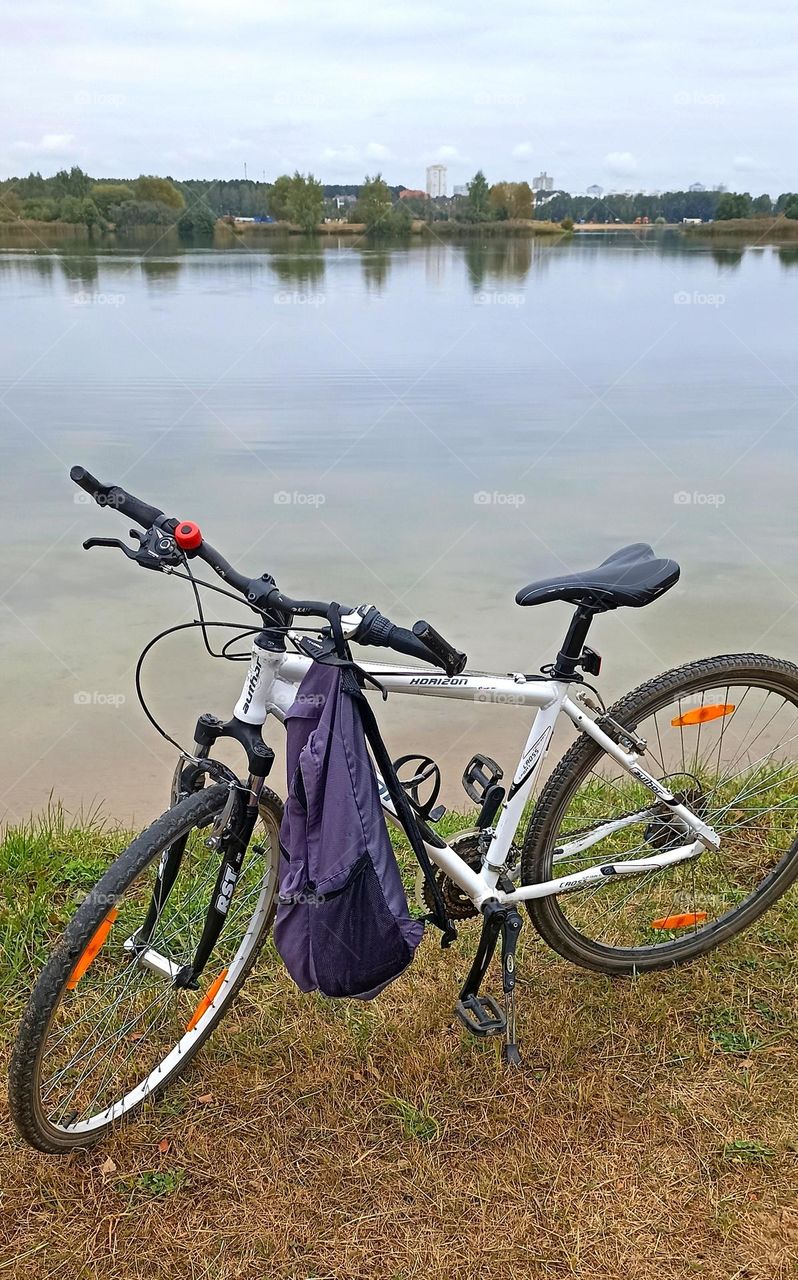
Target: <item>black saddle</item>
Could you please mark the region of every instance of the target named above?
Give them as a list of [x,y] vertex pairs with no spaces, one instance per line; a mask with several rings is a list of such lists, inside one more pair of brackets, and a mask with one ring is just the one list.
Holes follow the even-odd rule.
[[674,560],[657,558],[652,548],[646,543],[637,543],[625,547],[612,554],[596,568],[573,574],[563,575],[534,582],[522,588],[516,595],[518,605],[532,605],[555,600],[569,601],[596,611],[606,611],[621,606],[641,607],[655,600],[676,583],[680,574],[680,567]]

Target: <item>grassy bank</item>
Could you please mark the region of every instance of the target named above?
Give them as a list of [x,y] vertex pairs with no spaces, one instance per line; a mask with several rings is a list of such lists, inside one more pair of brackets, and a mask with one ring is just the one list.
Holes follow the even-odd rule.
[[[436,239],[481,236],[497,237],[508,236],[563,235],[564,231],[559,223],[527,220],[509,220],[478,223],[462,223],[451,220],[429,223],[417,218],[411,225],[409,234]],[[299,236],[305,234],[300,227],[287,223],[237,223],[233,226],[221,219],[216,228],[217,238],[228,236],[233,240],[241,238],[249,240],[269,239],[281,235]],[[362,223],[344,222],[321,223],[313,233],[322,236],[354,236],[364,239],[368,234],[366,225]]]
[[724,220],[698,226],[684,227],[685,233],[692,236],[709,237],[715,240],[726,238],[751,242],[765,243],[798,241],[798,220],[782,216]]
[[[520,959],[520,1029],[526,1057],[522,1073],[506,1074],[495,1041],[476,1042],[452,1020],[452,1004],[475,944],[475,925],[465,924],[456,948],[444,953],[429,936],[409,973],[374,1003],[334,1002],[298,994],[270,948],[216,1038],[156,1108],[93,1151],[58,1162],[21,1148],[5,1123],[2,1138],[2,1265],[6,1275],[33,1280],[55,1277],[253,1277],[418,1278],[526,1276],[680,1280],[689,1275],[785,1280],[798,1260],[794,1080],[797,1067],[795,950],[798,933],[793,895],[742,938],[696,965],[632,982],[615,982],[568,967],[525,932]],[[7,831],[0,845],[3,1045],[7,1049],[33,974],[79,898],[128,838],[91,821],[71,827],[57,811],[43,822]]]

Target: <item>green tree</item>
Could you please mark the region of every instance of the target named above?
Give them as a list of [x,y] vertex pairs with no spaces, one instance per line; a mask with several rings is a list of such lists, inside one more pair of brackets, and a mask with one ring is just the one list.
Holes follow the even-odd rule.
[[200,203],[196,203],[184,212],[179,219],[177,225],[179,237],[184,241],[191,241],[195,239],[205,239],[212,238],[215,226],[215,219],[212,213]]
[[780,194],[776,202],[774,211],[777,215],[784,213],[789,206],[798,201],[798,193],[785,192]]
[[170,179],[149,175],[142,175],[134,182],[134,194],[137,201],[162,204],[176,211],[182,211],[185,207],[185,200],[183,195]]
[[752,203],[752,213],[762,215],[771,215],[773,212],[773,203],[769,194],[763,193],[754,199]]
[[390,192],[380,173],[371,178],[367,174],[353,213],[353,221],[365,224],[368,235],[388,235],[391,231],[392,202]]
[[468,185],[468,195],[466,205],[466,213],[469,220],[475,222],[487,221],[490,216],[490,206],[489,202],[490,188],[483,172],[479,170]]
[[322,184],[310,173],[303,175],[296,171],[291,180],[287,205],[288,219],[307,233],[312,233],[317,227],[323,215],[324,198]]
[[0,222],[9,222],[17,220],[21,214],[22,206],[22,202],[18,193],[12,187],[0,187]]
[[73,166],[69,171],[65,169],[57,172],[54,177],[53,182],[55,193],[64,196],[70,196],[78,198],[83,198],[89,195],[92,185],[92,180],[79,166]]
[[794,196],[791,201],[787,203],[784,209],[784,216],[792,220],[798,220],[798,196]]
[[495,213],[499,216],[511,219],[530,220],[533,216],[534,203],[533,194],[527,182],[499,182],[490,188],[489,202]]
[[280,175],[272,184],[268,197],[268,207],[270,215],[277,221],[287,221],[289,217],[289,202],[291,191],[292,178],[288,175]]
[[134,199],[134,191],[132,186],[124,183],[104,182],[93,183],[89,194],[102,215],[107,218],[110,207]]
[[751,196],[747,193],[737,193],[725,192],[719,198],[715,212],[715,219],[719,221],[738,219],[743,219],[751,216],[752,206]]

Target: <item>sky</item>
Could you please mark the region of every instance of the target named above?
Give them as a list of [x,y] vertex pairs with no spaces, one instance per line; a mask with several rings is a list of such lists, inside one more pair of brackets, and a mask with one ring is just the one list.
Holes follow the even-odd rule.
[[143,172],[205,178],[244,176],[272,179],[282,171],[311,171],[325,183],[352,183],[379,170],[389,182],[424,187],[427,164],[446,163],[449,191],[482,167],[490,181],[531,179],[543,169],[565,190],[682,188],[697,181],[757,193],[798,189],[794,127],[798,102],[798,11],[793,0],[674,0],[654,6],[631,0],[507,0],[499,4],[458,0],[243,0],[231,5],[212,0],[0,0],[3,70],[0,76],[0,176],[79,165],[97,177],[133,177]]

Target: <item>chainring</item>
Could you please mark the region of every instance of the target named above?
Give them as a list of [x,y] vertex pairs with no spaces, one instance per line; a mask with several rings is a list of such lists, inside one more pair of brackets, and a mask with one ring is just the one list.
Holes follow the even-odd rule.
[[[463,920],[477,916],[479,912],[469,897],[441,869],[436,872],[436,881],[444,902],[449,919],[453,921]],[[482,864],[482,858],[479,848],[481,833],[468,831],[450,841],[450,846],[467,864],[473,870],[479,871]],[[421,892],[424,904],[429,911],[434,911],[435,905],[430,887],[425,878]]]

